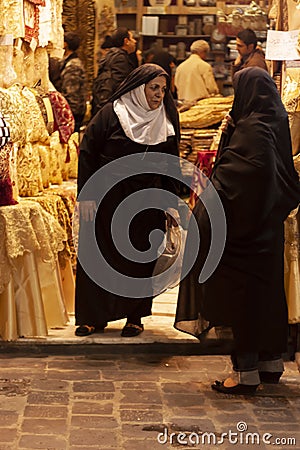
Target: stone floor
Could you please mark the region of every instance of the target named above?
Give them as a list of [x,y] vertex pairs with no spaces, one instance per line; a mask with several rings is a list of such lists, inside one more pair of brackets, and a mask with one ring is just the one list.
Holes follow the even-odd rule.
[[300,449],[300,377],[294,362],[286,362],[286,370],[279,385],[261,385],[254,397],[228,396],[211,391],[210,385],[213,380],[224,378],[230,370],[229,356],[203,356],[156,355],[139,353],[135,355],[117,354],[70,355],[56,356],[41,355],[34,357],[23,355],[14,356],[2,353],[0,357],[0,450],[122,450],[191,449],[265,449],[269,448],[288,449]]
[[200,344],[197,339],[177,331],[173,327],[177,295],[177,288],[156,297],[153,307],[153,316],[144,319],[145,331],[137,338],[121,338],[120,333],[125,321],[110,323],[104,334],[97,334],[84,338],[74,337],[74,318],[62,329],[50,330],[48,338],[21,338],[16,343],[2,342],[0,346],[0,450],[136,450],[142,448],[146,450],[187,448],[208,449],[267,449],[268,445],[281,449],[300,449],[300,376],[295,362],[285,361],[285,372],[279,385],[261,385],[254,397],[226,396],[212,391],[210,385],[216,379],[223,379],[231,370],[230,360],[225,348],[214,345],[217,340],[213,332],[205,344]]

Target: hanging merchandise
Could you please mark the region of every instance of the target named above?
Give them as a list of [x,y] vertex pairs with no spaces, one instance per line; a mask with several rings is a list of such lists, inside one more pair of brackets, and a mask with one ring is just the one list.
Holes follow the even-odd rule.
[[7,144],[10,140],[10,131],[8,125],[1,112],[0,113],[0,148],[1,148]]
[[13,68],[13,62],[12,64],[13,56],[13,35],[9,34],[0,37],[0,87],[8,87],[16,82],[17,76]]
[[13,199],[12,185],[9,172],[9,163],[10,151],[12,147],[10,143],[10,131],[7,122],[0,111],[0,206],[12,205],[18,203]]

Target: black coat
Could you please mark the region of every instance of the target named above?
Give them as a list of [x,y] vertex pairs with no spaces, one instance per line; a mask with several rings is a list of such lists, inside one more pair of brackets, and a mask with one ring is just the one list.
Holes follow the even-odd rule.
[[[275,84],[267,72],[258,68],[248,68],[237,73],[234,78],[235,98],[231,114],[236,126],[230,130],[227,139],[223,139],[223,148],[219,149],[217,160],[211,177],[211,181],[221,200],[227,220],[227,235],[225,248],[218,267],[206,282],[199,284],[198,278],[203,266],[210,244],[211,229],[208,217],[203,204],[199,200],[193,212],[198,223],[201,236],[201,247],[198,259],[188,276],[181,283],[176,317],[175,328],[198,335],[201,330],[200,319],[205,318],[211,325],[232,326],[237,351],[268,351],[279,353],[286,351],[287,335],[287,309],[284,290],[283,251],[284,237],[283,233],[284,221],[291,210],[296,207],[300,199],[299,179],[293,166],[288,118],[277,91]],[[186,252],[191,244],[188,239]]]
[[[83,186],[97,170],[104,167],[110,162],[117,161],[118,165],[113,170],[103,174],[97,182],[100,190],[104,188],[127,169],[118,159],[124,156],[142,154],[142,160],[145,168],[149,169],[151,173],[140,174],[123,180],[111,189],[100,204],[97,214],[95,232],[98,245],[101,252],[108,264],[118,272],[130,277],[147,278],[140,293],[141,298],[135,299],[125,295],[117,295],[97,285],[83,270],[79,262],[77,267],[75,304],[76,310],[76,324],[99,325],[104,322],[120,319],[133,313],[138,309],[141,317],[151,314],[152,296],[148,294],[151,290],[151,277],[156,260],[145,263],[141,263],[129,260],[118,252],[111,236],[112,217],[122,201],[140,190],[145,190],[138,198],[135,203],[136,208],[140,211],[149,199],[148,188],[157,188],[167,190],[177,194],[177,186],[169,177],[155,173],[155,166],[151,160],[150,153],[171,154],[178,157],[178,136],[169,136],[166,141],[159,144],[146,146],[132,141],[126,136],[114,111],[112,102],[109,102],[100,110],[89,124],[80,147],[78,182],[78,190],[80,194],[80,200],[92,199],[97,196],[98,190],[84,192]],[[132,221],[129,228],[129,234],[132,245],[141,252],[149,250],[149,234],[155,229],[165,230],[165,216],[164,212],[152,208],[137,214]],[[118,90],[117,98],[134,88],[131,83],[137,86],[145,82],[145,71],[147,80],[165,72],[153,66],[150,71],[146,67],[137,69],[136,74]],[[173,123],[176,130],[178,122],[175,106],[168,108],[173,118]],[[81,238],[91,224],[82,222],[80,229]],[[119,230],[126,227],[126,220],[121,216],[118,224]],[[81,251],[86,251],[88,257],[90,249],[87,244],[80,247],[79,241],[79,256]],[[117,281],[113,276],[105,280],[112,288]],[[153,255],[157,255],[157,245],[153,245]],[[161,154],[159,164],[165,164],[163,155]],[[97,269],[101,279],[102,270],[100,265]],[[165,204],[165,208],[175,205]]]

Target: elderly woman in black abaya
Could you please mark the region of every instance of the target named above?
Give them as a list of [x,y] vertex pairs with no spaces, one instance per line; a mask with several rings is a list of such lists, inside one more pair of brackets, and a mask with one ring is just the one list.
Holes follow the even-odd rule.
[[[228,326],[232,328],[234,347],[232,355],[233,374],[223,381],[217,381],[211,386],[214,390],[227,394],[253,394],[261,382],[278,383],[284,369],[281,356],[287,349],[288,320],[284,286],[283,253],[284,243],[284,221],[291,210],[297,206],[300,198],[299,180],[293,164],[288,118],[272,78],[263,69],[251,67],[239,71],[234,78],[235,97],[231,114],[233,124],[228,127],[227,134],[223,135],[211,179],[224,208],[227,224],[227,234],[224,252],[214,273],[201,285],[198,281],[210,244],[211,228],[208,217],[200,198],[193,211],[201,233],[201,247],[197,262],[187,277],[181,282],[176,317],[175,328],[201,338],[200,321],[204,319],[212,326]],[[185,250],[189,252],[189,238]]]
[[[173,216],[167,216],[172,222],[177,215],[177,185],[167,173],[180,170],[178,164],[173,167],[168,161],[167,155],[178,156],[179,125],[177,111],[170,93],[168,75],[161,67],[153,64],[146,64],[132,71],[107,104],[100,110],[87,127],[80,149],[78,184],[80,211],[79,260],[77,265],[75,311],[77,328],[75,332],[76,336],[85,336],[104,329],[108,322],[124,318],[128,318],[121,335],[127,337],[136,336],[144,330],[140,319],[151,314],[152,300],[151,277],[157,257],[157,251],[161,241],[159,237],[155,242],[151,241],[151,233],[155,230],[161,230],[161,240],[165,230],[167,208],[173,208]],[[133,216],[128,227],[129,240],[132,246],[140,252],[152,251],[152,260],[137,261],[118,251],[113,234],[115,225],[114,214],[123,201],[136,193],[140,194],[132,200],[137,211]],[[97,245],[107,264],[115,270],[115,274],[122,274],[129,278],[145,278],[145,283],[133,295],[125,281],[118,276],[106,276],[105,267],[100,265],[96,272],[97,280],[86,271],[81,263],[93,248],[85,239],[86,233],[91,232],[91,227],[95,228]],[[100,203],[94,224],[94,214],[97,208],[92,192],[85,192],[84,185],[98,169],[113,168],[108,172],[104,172],[97,178],[96,191],[100,191],[121,175],[121,180],[111,187]],[[153,187],[176,194],[168,205],[160,199],[158,191],[150,192]],[[123,214],[119,215],[117,221],[117,232],[121,235],[127,226],[125,209]],[[127,156],[134,157],[130,162],[118,159]],[[163,174],[158,173],[157,168],[167,167]],[[135,171],[134,163],[137,163],[136,175],[131,173]],[[162,205],[160,209],[155,207],[156,203]],[[153,207],[144,208],[150,202]],[[113,167],[108,163],[116,163]]]

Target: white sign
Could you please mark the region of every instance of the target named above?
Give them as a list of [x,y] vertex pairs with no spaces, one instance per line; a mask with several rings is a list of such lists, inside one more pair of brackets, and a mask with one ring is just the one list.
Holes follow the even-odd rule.
[[143,16],[142,19],[142,35],[146,35],[157,36],[158,32],[159,22],[159,17],[157,16]]
[[266,51],[266,60],[278,60],[276,61],[284,60],[300,60],[300,53],[297,49],[297,45],[299,49],[299,41],[298,43],[299,35],[299,30],[285,31],[280,31],[268,30],[267,34]]

